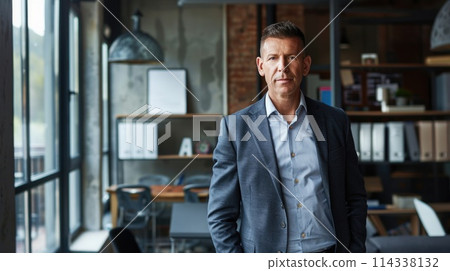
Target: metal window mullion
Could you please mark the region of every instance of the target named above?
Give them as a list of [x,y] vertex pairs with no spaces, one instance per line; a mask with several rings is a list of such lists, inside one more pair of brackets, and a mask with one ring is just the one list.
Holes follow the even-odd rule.
[[[28,0],[22,0],[22,26],[21,33],[23,42],[21,44],[21,55],[22,77],[22,125],[23,163],[24,179],[27,184],[31,182],[30,134],[30,129],[29,86],[29,42],[28,19]],[[31,252],[31,231],[32,227],[31,212],[31,198],[32,200],[31,190],[27,190],[25,193],[24,215],[26,232],[25,237],[25,252]]]

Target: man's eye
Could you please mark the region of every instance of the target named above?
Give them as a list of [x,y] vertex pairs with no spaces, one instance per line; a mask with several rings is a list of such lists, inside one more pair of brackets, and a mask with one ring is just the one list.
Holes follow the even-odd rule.
[[296,58],[296,56],[290,56],[289,59],[291,61],[295,60]]
[[274,60],[276,58],[274,57],[269,57],[268,60]]

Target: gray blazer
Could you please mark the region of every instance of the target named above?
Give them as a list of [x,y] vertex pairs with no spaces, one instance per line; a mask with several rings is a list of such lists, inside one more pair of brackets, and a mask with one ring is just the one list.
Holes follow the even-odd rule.
[[[265,116],[258,128],[267,141],[258,140],[254,132],[249,128],[242,116],[249,116],[254,123],[260,115],[266,115],[264,98],[256,103],[234,114],[235,117],[226,116],[221,123],[221,133],[213,155],[214,164],[209,196],[208,215],[209,228],[217,252],[286,252],[288,243],[287,215],[284,206],[284,201],[280,183],[276,180],[280,178],[268,121]],[[366,232],[365,225],[367,213],[366,196],[363,180],[358,167],[358,163],[348,118],[343,110],[331,107],[306,97],[308,115],[313,115],[326,141],[317,141],[319,160],[322,175],[330,196],[331,208],[336,235],[340,242],[337,242],[336,252],[347,252],[347,248],[352,252],[365,252],[365,244]],[[241,141],[248,131],[251,136],[247,141]],[[257,161],[255,157],[265,165],[267,170]],[[229,141],[229,137],[237,139]],[[241,225],[238,229],[238,219]]]

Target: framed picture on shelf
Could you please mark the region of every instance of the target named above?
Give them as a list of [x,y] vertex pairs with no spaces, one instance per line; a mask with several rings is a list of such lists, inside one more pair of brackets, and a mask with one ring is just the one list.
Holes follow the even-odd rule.
[[179,68],[166,70],[167,69],[153,68],[148,69],[148,105],[153,108],[157,108],[162,112],[168,112],[172,114],[186,114],[187,112],[186,77],[187,79],[186,69]]
[[361,56],[361,60],[363,65],[374,65],[378,64],[378,55],[375,53],[363,53]]

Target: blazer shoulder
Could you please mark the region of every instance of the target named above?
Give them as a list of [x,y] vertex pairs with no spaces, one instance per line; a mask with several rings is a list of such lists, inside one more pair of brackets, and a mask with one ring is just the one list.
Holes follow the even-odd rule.
[[340,108],[330,106],[321,102],[312,99],[307,97],[305,97],[307,104],[308,108],[308,112],[312,112],[314,116],[314,114],[321,114],[326,117],[326,119],[334,120],[338,122],[346,122],[348,121],[348,117],[344,110]]
[[265,111],[265,107],[264,98],[242,109],[231,114],[230,115],[240,116],[245,115],[251,115],[259,112],[260,113]]

